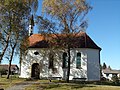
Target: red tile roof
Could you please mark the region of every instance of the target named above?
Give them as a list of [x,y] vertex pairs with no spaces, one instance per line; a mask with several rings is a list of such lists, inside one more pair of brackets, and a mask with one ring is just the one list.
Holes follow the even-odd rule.
[[49,40],[53,41],[54,39],[58,40],[57,43],[57,44],[53,42],[52,45],[64,46],[66,45],[62,45],[67,43],[65,42],[70,42],[70,47],[73,48],[90,48],[97,49],[101,50],[101,48],[97,46],[91,38],[84,32],[81,32],[76,35],[74,34],[69,35],[63,34],[57,34],[57,36],[56,36],[52,34],[50,36],[53,36],[51,37],[53,38],[49,37],[49,35],[47,37],[40,34],[34,34],[29,37],[29,48],[45,48],[49,47],[49,45],[48,40]]

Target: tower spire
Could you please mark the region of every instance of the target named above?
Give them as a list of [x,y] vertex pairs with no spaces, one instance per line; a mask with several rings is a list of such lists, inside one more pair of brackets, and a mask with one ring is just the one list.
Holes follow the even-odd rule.
[[30,19],[29,31],[29,35],[30,37],[33,33],[34,21],[34,19],[33,14]]

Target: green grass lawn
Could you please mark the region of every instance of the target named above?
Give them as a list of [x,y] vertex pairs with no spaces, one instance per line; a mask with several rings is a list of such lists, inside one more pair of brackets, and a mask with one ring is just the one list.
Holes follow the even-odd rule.
[[[65,83],[65,81],[62,81],[52,80],[52,82],[49,82],[49,80],[36,80],[36,83],[31,85],[31,86],[26,87],[26,89],[24,90],[120,90],[120,86],[103,85],[95,85],[94,83],[90,84],[75,83],[71,82],[72,83]],[[13,86],[15,84],[26,81],[26,79],[20,79],[17,77],[13,76],[9,79],[7,79],[4,77],[0,78],[0,89],[2,88],[6,89],[5,88]],[[31,82],[32,82],[32,80],[28,80]]]
[[26,88],[25,90],[120,90],[120,87],[118,86],[110,86],[98,85],[94,85],[90,84],[92,85],[87,84],[83,85],[84,84],[52,84],[48,83],[50,84],[35,84],[31,86]]
[[10,76],[10,79],[6,79],[6,76],[2,76],[1,78],[0,76],[0,90],[2,88],[6,89],[4,88],[10,87],[15,84],[18,83],[22,82],[26,79],[20,79],[16,76]]
[[47,80],[39,80],[39,83],[31,85],[32,86],[26,87],[26,89],[24,90],[120,90],[120,87],[118,86],[102,85],[88,84],[83,84],[71,83],[67,83],[61,82],[63,83],[57,83],[60,81],[54,81],[51,83]]

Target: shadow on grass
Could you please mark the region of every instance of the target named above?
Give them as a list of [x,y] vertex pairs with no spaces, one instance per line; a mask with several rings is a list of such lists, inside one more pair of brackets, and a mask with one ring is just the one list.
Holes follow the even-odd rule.
[[96,82],[95,85],[103,85],[116,86],[120,86],[120,82],[116,83],[118,82],[106,81],[102,81],[100,82]]
[[91,85],[92,86],[88,85],[90,86],[83,84],[78,84],[80,85],[77,84],[75,85],[70,85],[72,89],[77,89],[87,87],[95,87],[97,86],[93,86]]
[[40,88],[47,89],[53,89],[58,90],[56,89],[60,90],[58,89],[64,89],[62,88],[66,89],[70,88],[71,89],[78,89],[86,87],[97,87],[95,86],[90,85],[92,86],[89,85],[89,86],[85,84],[74,84],[68,83],[64,84],[66,83],[63,84],[59,83],[61,84],[57,83],[51,83],[49,84],[48,84],[44,85],[46,84],[42,85],[44,84],[40,85]]

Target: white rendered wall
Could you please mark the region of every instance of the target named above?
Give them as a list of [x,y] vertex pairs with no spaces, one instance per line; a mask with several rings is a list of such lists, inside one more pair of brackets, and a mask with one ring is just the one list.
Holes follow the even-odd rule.
[[[71,52],[71,63],[70,76],[70,80],[72,80],[74,78],[87,78],[87,56],[86,52],[87,54],[86,49],[82,49],[78,48],[76,49],[72,49]],[[81,53],[81,68],[80,69],[76,68],[76,65],[77,53]]]
[[20,76],[22,78],[30,78],[31,76],[31,72],[33,62],[34,63],[38,63],[39,64],[41,59],[40,55],[36,56],[35,54],[34,56],[34,52],[38,49],[34,50],[36,49],[32,49],[28,50],[28,51],[27,55],[22,57],[21,67],[21,71]]
[[[71,52],[71,63],[70,68],[71,66],[70,73],[70,80],[72,80],[74,78],[87,78],[87,80],[98,80],[100,79],[99,64],[99,50],[93,49],[89,49],[80,48],[76,49],[72,49]],[[60,51],[55,54],[56,58],[56,62],[54,63],[54,67],[57,68],[57,73],[52,74],[52,70],[48,69],[49,62],[48,58],[48,54],[49,50],[48,49],[44,50],[36,48],[37,49],[33,48],[35,49],[29,49],[28,53],[26,57],[23,57],[23,60],[21,64],[21,73],[20,77],[24,78],[28,78],[31,77],[31,68],[33,63],[37,63],[41,66],[42,64],[42,70],[40,72],[40,78],[47,77],[63,77],[61,78],[65,79],[67,74],[67,70],[62,68],[62,55],[64,51]],[[76,63],[77,53],[80,52],[81,54],[81,68],[79,69],[76,68]],[[39,55],[34,55],[34,52],[37,51],[39,52]]]
[[100,79],[100,59],[99,61],[100,57],[99,50],[93,49],[86,49],[87,53],[87,59],[88,57],[87,62],[87,71],[88,81],[99,81]]

